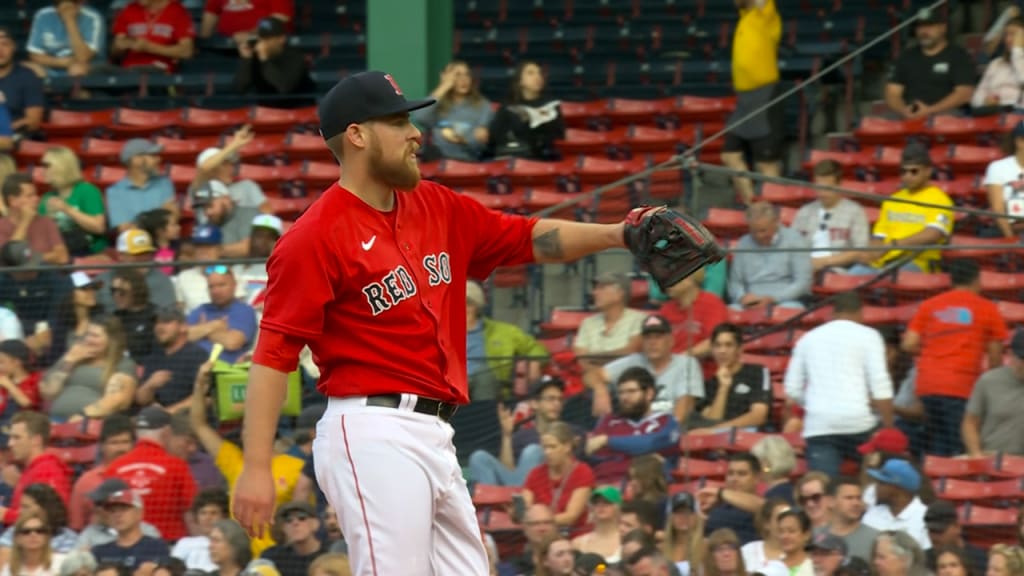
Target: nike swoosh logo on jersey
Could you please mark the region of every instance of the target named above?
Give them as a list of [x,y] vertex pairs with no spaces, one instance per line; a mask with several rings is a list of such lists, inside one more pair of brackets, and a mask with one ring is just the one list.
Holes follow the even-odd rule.
[[368,241],[361,242],[361,246],[364,251],[369,251],[375,243],[376,237],[374,234]]

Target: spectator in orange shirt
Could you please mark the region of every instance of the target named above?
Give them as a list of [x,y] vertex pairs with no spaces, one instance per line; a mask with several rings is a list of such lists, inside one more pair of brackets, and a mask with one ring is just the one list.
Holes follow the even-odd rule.
[[104,418],[99,437],[99,449],[100,463],[82,474],[73,485],[68,509],[69,525],[74,531],[81,531],[89,524],[95,503],[88,497],[103,483],[105,473],[110,463],[131,450],[135,441],[135,435],[131,419],[127,416],[117,414]]
[[672,324],[676,335],[673,352],[689,354],[701,360],[705,380],[714,375],[715,367],[711,357],[711,337],[713,329],[727,320],[727,308],[720,297],[702,289],[706,271],[702,269],[668,288],[665,294],[672,299],[662,305],[658,313]]
[[191,58],[194,52],[195,29],[189,11],[177,0],[136,0],[123,8],[117,15],[112,26],[113,40],[111,55],[120,59],[121,68],[149,67],[172,73],[176,71],[179,61]]
[[987,359],[989,369],[1002,365],[1003,342],[1009,337],[1006,325],[996,305],[980,295],[980,271],[976,260],[959,259],[950,263],[949,268],[953,285],[952,289],[922,302],[903,337],[902,346],[905,351],[918,355],[915,390],[924,407],[926,415],[926,435],[929,444],[925,449],[926,453],[942,456],[953,456],[963,453],[960,429],[968,399]]
[[166,449],[171,437],[171,415],[161,408],[152,406],[142,410],[136,418],[137,444],[133,449],[110,463],[106,476],[123,478],[142,499],[145,521],[154,525],[166,539],[173,542],[189,534],[184,520],[198,489],[185,461],[168,453]]

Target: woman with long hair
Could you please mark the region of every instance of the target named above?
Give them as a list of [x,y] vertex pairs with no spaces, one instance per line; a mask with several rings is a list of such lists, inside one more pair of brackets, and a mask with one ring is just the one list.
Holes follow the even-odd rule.
[[776,522],[776,528],[779,545],[783,554],[782,562],[790,569],[790,576],[814,576],[813,564],[806,548],[812,537],[812,523],[807,514],[800,510],[786,510],[778,515]]
[[126,356],[126,337],[120,321],[114,315],[91,320],[81,341],[73,344],[59,361],[44,375],[39,387],[43,399],[51,401],[50,416],[58,420],[66,420],[76,418],[101,418],[130,408],[137,384],[135,363]]
[[768,562],[780,560],[785,556],[779,538],[778,522],[783,513],[790,511],[790,505],[787,501],[780,498],[770,498],[765,501],[755,519],[756,527],[763,540],[750,542],[742,546],[741,551],[745,565],[749,571],[755,572],[763,568]]
[[986,576],[1024,576],[1024,548],[1005,544],[996,544],[990,549],[988,567]]
[[26,513],[20,515],[14,526],[14,541],[11,551],[10,560],[0,572],[0,576],[57,576],[64,555],[54,551],[51,546],[52,530],[41,513]]
[[1003,54],[991,60],[973,94],[971,104],[973,108],[1005,107],[1012,108],[1021,106],[1022,95],[1020,78],[1024,76],[1024,19],[1017,17],[1009,20],[1004,28],[1003,41],[1004,47]]
[[747,572],[740,550],[740,541],[734,530],[723,528],[714,531],[707,537],[707,555],[705,555],[703,576],[745,576]]
[[[139,228],[146,231],[152,238],[155,250],[154,261],[158,262],[173,263],[177,257],[178,246],[181,236],[181,228],[178,214],[165,208],[159,208],[140,213],[136,218],[136,223]],[[173,275],[175,271],[173,266],[161,267],[161,271],[168,275]]]
[[126,334],[131,334],[131,338],[126,342],[128,351],[133,359],[140,360],[150,355],[153,350],[155,340],[154,331],[157,313],[156,307],[150,300],[149,289],[145,278],[132,270],[121,269],[115,270],[111,282],[110,289],[114,306],[113,314],[120,320]]
[[[51,530],[51,546],[55,552],[66,553],[75,548],[78,540],[78,534],[68,527],[68,512],[63,500],[55,489],[48,484],[40,483],[32,483],[24,489],[20,503],[19,515],[29,514],[40,516]],[[3,560],[3,553],[10,549],[15,540],[15,532],[13,528],[9,528],[0,535],[0,560]]]
[[571,542],[564,536],[557,534],[547,538],[538,548],[536,563],[535,576],[573,576],[574,563],[575,559]]
[[679,492],[672,497],[669,503],[669,516],[666,524],[664,541],[662,547],[665,557],[674,563],[683,575],[697,572],[690,567],[702,567],[704,560],[704,520],[699,511],[693,495],[687,492]]
[[918,543],[905,532],[901,531],[890,530],[881,532],[876,538],[871,553],[871,560],[877,576],[929,576],[930,572],[927,567],[925,554]]
[[581,553],[593,553],[605,558],[608,563],[618,562],[620,558],[621,539],[618,526],[620,506],[622,502],[622,495],[617,488],[610,486],[602,486],[594,490],[590,498],[590,520],[593,525],[593,530],[576,537],[573,541],[573,547]]
[[[664,459],[656,454],[648,454],[640,456],[633,457],[628,470],[627,491],[630,500],[642,500],[655,504],[662,511],[666,510],[668,487]],[[659,524],[664,523],[664,514],[660,514]]]
[[237,522],[226,518],[216,523],[209,535],[210,543],[210,559],[217,567],[217,576],[239,576],[252,559],[252,551],[249,537]]
[[84,179],[79,159],[70,148],[62,146],[48,148],[40,160],[45,169],[45,178],[50,190],[40,199],[39,214],[55,219],[71,256],[83,256],[100,253],[107,248],[106,231],[106,212],[103,195],[97,187]]
[[72,289],[63,300],[58,303],[51,316],[49,323],[49,329],[36,335],[38,345],[43,358],[42,364],[49,366],[53,364],[66,353],[70,345],[82,339],[92,318],[102,312],[102,308],[97,299],[97,292],[103,287],[102,282],[94,280],[84,272],[78,271],[71,273]]
[[536,61],[524,60],[518,63],[513,74],[509,99],[495,114],[489,129],[490,140],[489,147],[492,154],[498,157],[518,157],[542,160],[558,158],[555,142],[565,137],[565,126],[558,101],[546,96],[544,92],[546,82],[542,68]]
[[562,422],[557,422],[550,425],[541,436],[541,444],[544,454],[545,463],[535,468],[529,472],[523,486],[523,498],[527,508],[536,503],[548,505],[555,514],[554,519],[559,527],[580,529],[586,524],[586,506],[595,482],[592,469],[585,463],[577,460],[575,456],[578,438],[573,428]]
[[976,571],[977,567],[973,566],[964,549],[957,547],[950,547],[946,546],[935,549],[935,576],[980,576]]
[[479,159],[489,140],[489,126],[493,115],[491,104],[479,91],[474,81],[469,65],[460,59],[449,63],[441,73],[439,84],[431,94],[438,104],[413,112],[412,116],[415,121],[424,125],[430,132],[432,143],[443,158],[471,161]]

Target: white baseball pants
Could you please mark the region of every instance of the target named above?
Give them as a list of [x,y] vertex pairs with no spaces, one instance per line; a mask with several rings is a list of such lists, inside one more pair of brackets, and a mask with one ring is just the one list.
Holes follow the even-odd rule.
[[366,397],[331,398],[317,429],[313,446],[318,484],[337,514],[348,548],[353,576],[488,576],[489,566],[476,515],[452,442],[454,429],[438,417],[412,412],[416,396],[403,393],[400,408],[366,406]]

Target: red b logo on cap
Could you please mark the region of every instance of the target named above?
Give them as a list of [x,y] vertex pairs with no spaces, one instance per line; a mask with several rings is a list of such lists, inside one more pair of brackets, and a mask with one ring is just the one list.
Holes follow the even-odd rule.
[[397,95],[403,95],[402,91],[393,77],[389,74],[385,74],[384,76],[386,80],[390,83],[394,90]]

